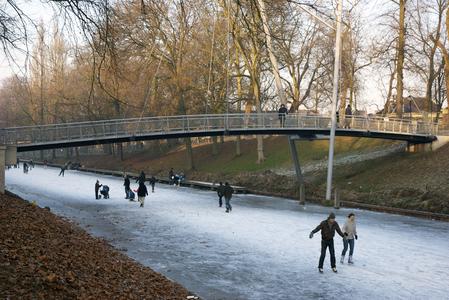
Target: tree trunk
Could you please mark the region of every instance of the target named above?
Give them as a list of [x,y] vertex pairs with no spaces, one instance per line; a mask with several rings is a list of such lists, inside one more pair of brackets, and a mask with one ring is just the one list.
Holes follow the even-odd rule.
[[195,170],[192,147],[190,138],[184,138],[185,143],[186,147],[187,161],[187,169],[190,170]]
[[213,136],[212,138],[213,142],[213,146],[212,155],[218,155],[219,151],[218,153],[218,147],[217,136]]
[[70,148],[65,148],[65,158],[68,159],[70,158],[70,153],[69,152]]
[[79,162],[79,151],[78,147],[75,147],[76,161]]
[[57,150],[53,149],[51,151],[51,157],[52,159],[56,159],[56,151]]
[[399,31],[398,52],[397,75],[397,117],[401,119],[403,116],[403,107],[402,109],[403,103],[403,74],[405,51],[405,5],[408,0],[400,0],[399,3],[400,14],[399,19]]

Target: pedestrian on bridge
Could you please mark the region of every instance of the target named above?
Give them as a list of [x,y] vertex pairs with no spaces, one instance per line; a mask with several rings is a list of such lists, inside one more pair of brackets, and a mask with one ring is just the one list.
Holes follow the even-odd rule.
[[130,197],[130,181],[128,177],[126,176],[128,175],[124,175],[124,179],[125,195],[126,195],[125,199],[129,199]]
[[352,110],[350,104],[348,104],[347,108],[345,110],[345,123],[344,128],[350,129],[350,125],[352,118]]
[[333,272],[337,273],[336,264],[335,252],[334,247],[334,242],[333,238],[335,234],[335,231],[346,240],[346,237],[340,229],[339,225],[335,220],[335,214],[331,213],[327,219],[323,221],[309,234],[309,239],[313,238],[313,234],[321,230],[321,253],[318,268],[320,273],[323,273],[323,266],[326,253],[326,249],[329,248],[330,257],[331,265]]
[[281,127],[285,127],[285,122],[286,116],[288,113],[288,111],[284,104],[281,104],[281,106],[278,112],[278,115],[280,122]]
[[232,207],[230,203],[232,196],[233,192],[234,194],[234,189],[230,186],[228,182],[226,182],[225,185],[224,189],[223,194],[225,198],[226,206],[226,211],[224,212],[229,213],[231,210],[232,212]]

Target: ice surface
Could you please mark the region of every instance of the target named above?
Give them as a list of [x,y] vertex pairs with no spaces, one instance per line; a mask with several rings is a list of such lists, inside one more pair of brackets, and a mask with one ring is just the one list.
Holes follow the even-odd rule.
[[[216,192],[161,184],[156,184],[155,193],[150,193],[146,200],[144,209],[139,207],[139,203],[126,201],[122,178],[67,170],[64,177],[58,177],[60,169],[38,166],[25,175],[21,168],[6,171],[6,189],[42,207],[49,206],[52,212],[77,222],[94,236],[113,239],[115,248],[128,248],[126,254],[173,280],[205,299],[367,299],[449,299],[449,223],[411,217],[344,208],[337,210],[312,204],[300,205],[296,201],[253,195],[234,195],[231,202],[233,209],[228,215],[223,207],[218,209],[218,198]],[[310,240],[307,235],[333,211],[336,215],[336,221],[342,226],[349,212],[355,212],[359,239],[355,242],[354,267],[339,263],[339,258],[343,245],[340,237],[335,237],[338,275],[331,271],[328,253],[324,265],[324,274],[319,274],[317,269],[320,250],[320,232]],[[110,187],[110,199],[95,200],[94,186],[96,179]],[[132,183],[131,188],[136,189],[138,184]]]

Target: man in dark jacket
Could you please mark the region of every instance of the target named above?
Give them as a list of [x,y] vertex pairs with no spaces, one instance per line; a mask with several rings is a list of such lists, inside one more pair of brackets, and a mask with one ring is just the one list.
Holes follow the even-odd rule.
[[128,175],[124,175],[124,182],[125,192],[126,196],[125,199],[129,199],[130,185],[130,181],[128,177],[126,176]]
[[146,196],[148,195],[148,192],[146,187],[144,183],[140,183],[139,185],[138,192],[138,199],[140,203],[140,207],[144,207],[145,197]]
[[222,182],[220,182],[220,184],[217,190],[217,192],[219,199],[219,207],[222,207],[222,199],[224,191],[224,186]]
[[338,224],[335,220],[335,214],[331,213],[327,219],[323,221],[310,233],[309,238],[313,238],[313,234],[321,230],[321,234],[322,238],[321,243],[321,254],[318,267],[320,273],[323,273],[323,265],[326,253],[327,246],[329,250],[331,258],[331,267],[334,272],[337,273],[333,238],[336,230],[340,236],[345,240],[346,238],[340,228]]
[[224,187],[223,194],[225,198],[226,204],[226,213],[230,213],[228,212],[232,211],[232,206],[230,205],[230,201],[232,197],[233,192],[234,194],[234,189],[230,186],[228,182],[226,182]]
[[285,120],[286,116],[288,113],[287,109],[284,104],[282,104],[278,112],[278,114],[280,121],[281,127],[285,127]]

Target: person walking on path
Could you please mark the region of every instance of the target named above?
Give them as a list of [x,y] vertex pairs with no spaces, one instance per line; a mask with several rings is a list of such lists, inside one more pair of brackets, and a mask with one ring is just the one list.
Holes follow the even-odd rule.
[[347,108],[345,110],[345,124],[344,128],[346,128],[350,129],[350,125],[352,117],[352,110],[350,105],[348,104]]
[[128,175],[124,175],[124,179],[125,195],[126,195],[125,199],[129,199],[130,197],[129,198],[130,188],[130,181],[128,177],[126,176]]
[[144,171],[141,171],[140,175],[139,176],[136,181],[136,183],[139,182],[139,186],[141,184],[144,184],[146,179],[146,177]]
[[154,189],[156,181],[156,177],[155,179],[154,175],[150,178],[149,182],[150,180],[150,184],[152,188],[152,193],[154,193]]
[[146,195],[147,197],[148,193],[146,186],[145,187],[144,183],[140,183],[139,186],[137,194],[138,194],[138,200],[140,203],[140,207],[144,207],[145,197]]
[[280,123],[281,127],[285,127],[285,122],[286,116],[288,113],[288,111],[284,104],[281,104],[281,108],[280,106],[278,113],[278,116],[280,120]]
[[98,194],[99,190],[102,185],[102,183],[101,185],[97,179],[95,186],[95,196],[97,200],[99,199]]
[[335,220],[335,214],[331,213],[327,219],[323,221],[309,234],[309,239],[313,238],[313,234],[321,230],[321,254],[318,267],[320,273],[323,273],[323,265],[326,253],[326,249],[329,247],[331,266],[333,272],[337,273],[336,264],[334,244],[333,238],[335,234],[335,231],[346,240],[346,237],[340,229],[339,225]]
[[219,207],[222,207],[222,199],[224,191],[224,187],[225,187],[221,181],[220,184],[217,190],[217,192],[219,199]]
[[231,210],[232,212],[232,207],[230,203],[231,197],[232,199],[232,194],[234,193],[234,189],[230,186],[228,182],[226,182],[224,188],[223,194],[225,198],[226,206],[226,211],[224,212],[229,213]]
[[343,251],[342,251],[340,263],[344,264],[344,260],[346,252],[348,248],[348,243],[350,248],[349,254],[348,265],[352,265],[354,264],[353,259],[354,243],[355,245],[354,237],[357,241],[358,236],[357,235],[356,227],[355,216],[352,212],[348,215],[348,219],[344,224],[342,228],[342,231],[347,238],[348,239],[343,241]]
[[169,185],[173,185],[174,179],[174,172],[172,167],[169,172]]

